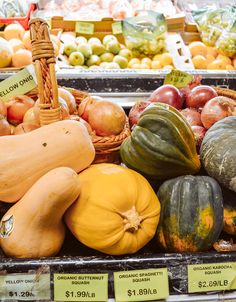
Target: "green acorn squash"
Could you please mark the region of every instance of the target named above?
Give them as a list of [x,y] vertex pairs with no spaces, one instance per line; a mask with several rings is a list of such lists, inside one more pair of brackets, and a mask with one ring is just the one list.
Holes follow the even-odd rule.
[[122,144],[120,150],[122,161],[128,167],[137,171],[150,179],[157,179],[162,180],[181,175],[190,174],[194,174],[198,172],[200,168],[200,161],[196,149],[194,136],[190,126],[183,116],[174,108],[166,104],[160,103],[155,103],[147,107],[142,114],[138,123],[135,127],[131,134]]
[[205,251],[211,248],[212,244],[217,240],[221,232],[223,225],[223,199],[221,189],[218,183],[212,178],[208,176],[198,176],[186,175],[165,181],[160,187],[157,194],[161,204],[161,215],[156,237],[158,244],[168,252],[194,252]]
[[236,116],[231,116],[223,119],[214,124],[206,133],[201,145],[200,152],[201,159],[204,167],[208,174],[218,180],[222,184],[232,191],[236,192]]

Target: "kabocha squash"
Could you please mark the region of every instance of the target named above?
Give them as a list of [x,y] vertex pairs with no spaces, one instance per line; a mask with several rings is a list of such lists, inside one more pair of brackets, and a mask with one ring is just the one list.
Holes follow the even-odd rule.
[[222,186],[222,190],[224,202],[224,222],[223,231],[228,234],[232,235],[236,235],[236,192],[234,192]]
[[208,174],[218,180],[222,184],[232,191],[236,192],[236,116],[231,116],[223,119],[214,124],[206,133],[201,145],[200,153],[203,165]]
[[167,252],[192,252],[205,251],[211,248],[212,244],[217,240],[223,226],[223,201],[221,189],[218,183],[212,178],[208,176],[196,176],[186,175],[165,181],[160,187],[157,194],[161,204],[161,216],[159,225],[157,231],[157,241]]
[[0,243],[2,248],[6,255],[21,258],[34,258],[51,256],[57,254],[61,247],[65,236],[65,227],[62,218],[65,211],[73,202],[78,197],[81,188],[79,182],[78,176],[75,171],[67,167],[59,167],[48,172],[39,179],[16,204],[14,204],[2,218],[0,228]]
[[66,166],[71,168],[78,172],[89,166],[92,162],[95,156],[95,150],[87,130],[83,124],[77,121],[63,120],[40,128],[28,133],[23,134],[19,136],[6,136],[0,137],[0,200],[7,202],[15,202],[20,199],[33,184],[36,181],[47,172],[57,167]]
[[127,166],[141,173],[151,179],[158,179],[162,180],[181,175],[188,174],[193,174],[198,172],[200,168],[200,161],[196,149],[194,136],[190,126],[183,116],[174,108],[168,105],[160,103],[154,103],[145,109],[137,125],[132,132],[130,137],[129,137],[122,143],[120,151],[122,162]]
[[113,164],[103,163],[105,164],[95,164],[78,174],[81,186],[81,194],[77,200],[68,210],[65,215],[65,220],[68,227],[77,239],[89,247],[108,254],[114,255],[131,254],[136,252],[152,239],[155,233],[159,219],[160,209],[160,204],[156,195],[149,183],[143,176],[132,170]]

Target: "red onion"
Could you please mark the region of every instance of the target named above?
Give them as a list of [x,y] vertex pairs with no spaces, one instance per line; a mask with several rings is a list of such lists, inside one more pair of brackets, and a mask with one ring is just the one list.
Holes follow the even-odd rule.
[[206,129],[204,127],[195,125],[191,127],[194,134],[195,139],[198,150],[200,149],[201,144],[206,132]]
[[203,108],[204,105],[211,99],[217,96],[217,94],[215,90],[212,87],[204,85],[194,87],[187,95],[186,98],[186,106],[190,108]]
[[222,96],[218,96],[208,101],[203,108],[201,114],[201,119],[203,126],[207,129],[209,129],[213,124],[222,119],[228,116],[232,115],[236,115],[236,101],[232,99]]
[[129,112],[129,116],[128,114],[129,119],[129,123],[131,128],[138,123],[140,116],[144,110],[151,102],[147,101],[137,101],[132,107]]
[[196,110],[193,108],[186,108],[180,111],[181,113],[186,119],[191,126],[198,125],[198,126],[202,126],[201,118],[201,114]]
[[181,109],[183,104],[183,100],[182,100],[180,92],[175,86],[167,84],[167,85],[160,86],[160,87],[153,91],[148,101],[153,102],[158,102],[165,103],[174,107],[177,109]]

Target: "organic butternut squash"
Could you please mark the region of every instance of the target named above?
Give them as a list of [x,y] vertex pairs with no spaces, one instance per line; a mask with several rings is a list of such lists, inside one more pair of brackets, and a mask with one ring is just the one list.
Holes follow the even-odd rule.
[[71,168],[78,172],[89,166],[92,162],[95,156],[95,150],[90,137],[86,128],[83,124],[77,121],[64,120],[47,125],[28,133],[23,134],[19,136],[4,136],[0,137],[0,200],[7,202],[15,202],[20,199],[33,184],[44,174],[54,168],[62,166],[66,166]]
[[65,215],[65,221],[68,227],[77,239],[87,246],[102,252],[113,255],[131,254],[136,252],[146,244],[153,238],[158,224],[160,212],[160,203],[154,191],[146,179],[138,173],[130,169],[113,164],[105,163],[101,164],[95,164],[78,174],[81,186],[81,194],[77,200],[68,210]]
[[65,234],[65,227],[62,218],[65,211],[79,195],[80,191],[79,179],[75,171],[67,167],[59,167],[48,172],[39,179],[16,204],[14,204],[2,218],[0,228],[0,244],[6,255],[19,258],[34,258],[51,256],[56,254],[60,249],[64,240]]

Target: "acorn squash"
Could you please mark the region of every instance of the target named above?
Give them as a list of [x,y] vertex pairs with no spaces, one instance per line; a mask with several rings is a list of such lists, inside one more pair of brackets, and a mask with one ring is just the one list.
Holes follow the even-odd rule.
[[208,174],[218,180],[222,184],[232,191],[236,192],[236,116],[231,116],[223,119],[214,124],[206,133],[201,145],[200,152],[201,159],[204,167]]
[[217,240],[223,226],[223,199],[221,189],[218,183],[212,178],[208,176],[196,176],[186,175],[165,181],[160,187],[157,194],[161,204],[161,216],[159,225],[157,231],[157,241],[162,248],[169,252],[192,252],[205,251],[211,248],[212,244]]
[[146,108],[142,114],[140,119],[129,137],[122,143],[120,151],[121,157],[123,162],[126,166],[139,172],[149,179],[157,179],[162,180],[181,175],[190,174],[194,174],[198,172],[200,168],[200,161],[197,153],[194,135],[189,124],[181,114],[174,108],[166,104],[160,103],[154,103]]
[[154,191],[148,182],[143,176],[132,170],[114,164],[105,163],[101,164],[95,164],[78,174],[81,187],[81,192],[79,197],[75,203],[68,209],[65,215],[65,222],[70,230],[78,240],[89,247],[107,254],[115,255],[130,254],[135,253],[146,244],[154,237],[159,220],[160,210],[160,203]]

